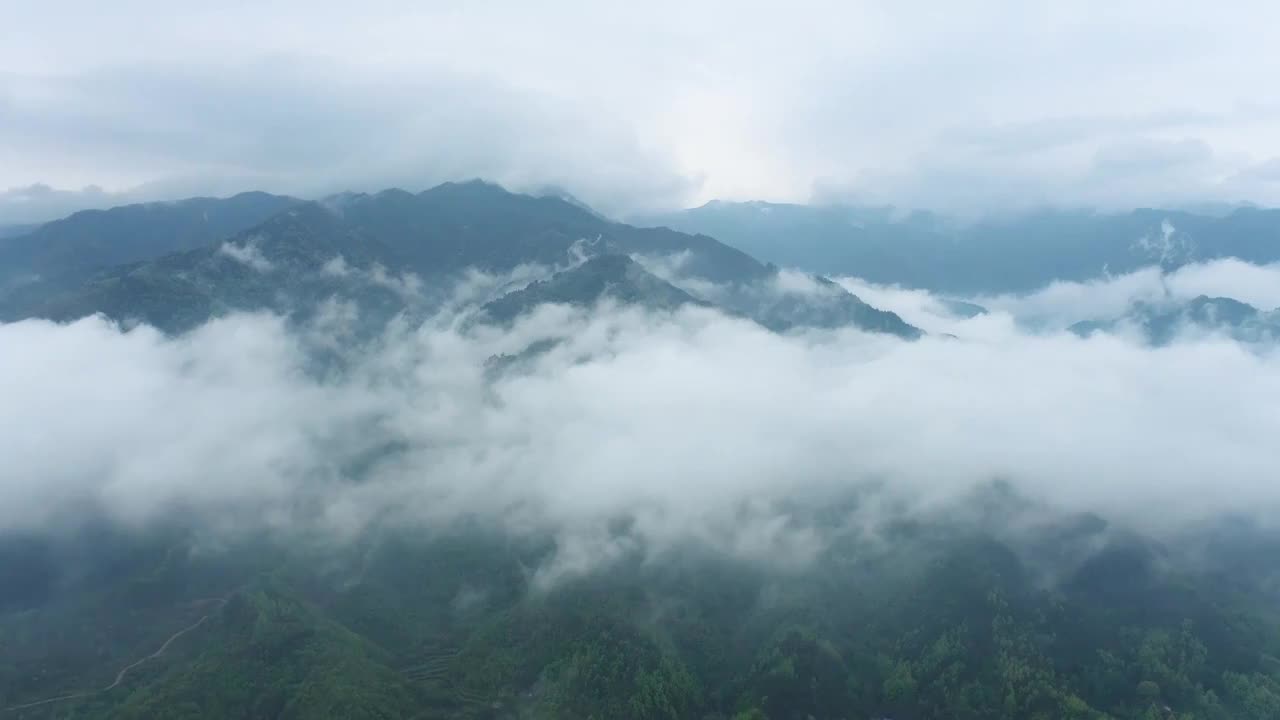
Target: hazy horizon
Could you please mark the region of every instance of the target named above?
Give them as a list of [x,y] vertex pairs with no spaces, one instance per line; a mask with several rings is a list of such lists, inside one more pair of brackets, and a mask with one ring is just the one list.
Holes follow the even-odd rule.
[[79,208],[251,189],[312,197],[350,189],[422,186],[480,176],[520,191],[559,186],[611,216],[695,206],[712,199],[796,202],[844,200],[964,214],[1049,205],[1113,208],[1239,202],[1280,205],[1280,105],[1260,95],[1280,66],[1268,29],[1280,19],[1274,3],[1252,2],[1229,13],[1191,3],[1089,3],[1047,12],[1000,0],[941,9],[928,3],[804,3],[782,10],[756,3],[608,7],[567,3],[426,4],[376,0],[353,14],[320,4],[290,2],[197,9],[144,0],[109,8],[81,0],[15,6],[0,32],[0,223],[43,221]]

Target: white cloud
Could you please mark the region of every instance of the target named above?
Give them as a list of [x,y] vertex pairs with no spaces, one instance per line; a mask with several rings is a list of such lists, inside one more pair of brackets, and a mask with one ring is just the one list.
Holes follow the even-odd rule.
[[1187,301],[1201,295],[1232,298],[1266,311],[1280,306],[1280,264],[1254,265],[1231,257],[1202,263],[1187,264],[1168,274],[1153,266],[1130,273],[1082,282],[1057,281],[1035,292],[1021,295],[1013,294],[973,298],[975,302],[989,309],[1005,312],[1034,328],[1061,329],[1079,321],[1116,318],[1124,314],[1134,302],[1154,303]]
[[[467,515],[519,532],[553,531],[563,552],[542,571],[547,582],[636,548],[654,552],[692,541],[767,562],[801,561],[821,546],[822,533],[793,509],[873,486],[916,509],[942,506],[999,477],[1059,510],[1088,510],[1154,532],[1168,532],[1230,512],[1273,518],[1280,499],[1274,480],[1274,439],[1280,431],[1280,353],[1212,338],[1185,339],[1155,350],[1119,337],[1025,333],[1006,311],[968,321],[960,340],[930,337],[914,342],[850,331],[779,336],[700,307],[657,316],[609,305],[593,310],[546,306],[505,331],[439,316],[417,328],[394,322],[385,336],[361,345],[341,341],[357,311],[335,299],[306,332],[293,333],[281,319],[262,315],[231,315],[174,340],[142,327],[125,332],[96,317],[63,326],[34,320],[1,326],[0,389],[0,529],[40,528],[95,507],[122,522],[144,523],[186,508],[218,527],[317,527],[336,539],[386,519],[438,526]],[[499,378],[485,372],[486,359],[552,337],[560,342]],[[311,347],[340,352],[345,372],[314,376],[306,370]],[[1057,289],[1024,306],[1043,315],[1060,315],[1081,295]],[[939,318],[937,300],[889,288],[881,294]],[[598,542],[621,516],[633,521],[622,546]],[[875,522],[865,510],[850,523]]]
[[822,284],[812,274],[791,269],[780,269],[778,273],[772,278],[773,290],[781,294],[800,295],[831,294],[831,288]]
[[218,253],[259,272],[267,273],[274,269],[274,265],[263,255],[255,240],[251,238],[239,245],[228,241],[221,244],[218,249]]
[[976,325],[987,323],[985,318],[968,319],[956,316],[943,300],[924,290],[875,284],[855,277],[841,277],[835,279],[842,287],[874,307],[895,312],[906,322],[929,333],[940,333],[963,334],[967,337],[971,336]]
[[1228,297],[1247,303],[1264,311],[1280,308],[1280,264],[1255,265],[1233,258],[1228,258],[1207,263],[1184,266],[1170,276],[1168,281],[1171,290],[1175,295],[1187,298],[1203,295],[1214,297]]
[[324,264],[321,269],[321,274],[327,276],[340,278],[348,276],[353,270],[342,255],[336,255]]

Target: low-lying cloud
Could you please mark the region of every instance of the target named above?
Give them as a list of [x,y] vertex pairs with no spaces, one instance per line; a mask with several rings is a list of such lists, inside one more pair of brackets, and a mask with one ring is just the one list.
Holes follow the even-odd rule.
[[1167,274],[1154,266],[1123,275],[1109,276],[1086,282],[1055,282],[1037,292],[1025,295],[1006,295],[976,298],[976,302],[988,308],[1007,311],[1033,324],[1061,327],[1085,320],[1120,316],[1135,302],[1187,301],[1199,296],[1233,298],[1267,312],[1280,306],[1280,264],[1254,265],[1232,257],[1203,263],[1189,264]]
[[[658,314],[606,303],[594,308],[544,306],[506,330],[473,323],[456,306],[416,326],[396,321],[370,342],[335,342],[332,333],[357,321],[358,308],[337,298],[303,330],[269,314],[235,314],[173,339],[144,326],[124,330],[99,317],[68,324],[28,321],[0,326],[0,457],[0,531],[43,531],[91,512],[138,526],[188,511],[221,531],[303,528],[338,540],[385,521],[439,527],[467,517],[518,533],[551,532],[559,539],[558,572],[586,568],[617,555],[618,545],[599,541],[625,519],[629,541],[650,551],[696,541],[736,555],[773,562],[803,560],[822,546],[822,533],[795,511],[871,489],[904,508],[945,507],[995,480],[1062,511],[1090,511],[1146,531],[1167,534],[1235,512],[1265,518],[1280,507],[1274,439],[1280,435],[1280,353],[1212,337],[1185,339],[1157,349],[1117,336],[1025,331],[1009,308],[1065,315],[1075,295],[1052,289],[969,320],[949,316],[955,339],[935,334],[914,342],[854,331],[777,334],[703,307]],[[923,293],[862,286],[859,294],[922,324],[949,317],[940,301]],[[1233,266],[1209,265],[1170,277],[1168,285],[1193,293]],[[342,353],[342,363],[318,371],[308,359],[317,347]],[[495,374],[491,358],[505,354],[519,361]],[[864,511],[849,523],[876,522]]]
[[269,272],[274,269],[273,265],[262,253],[255,243],[251,240],[238,245],[230,241],[222,243],[219,247],[220,254],[259,272]]

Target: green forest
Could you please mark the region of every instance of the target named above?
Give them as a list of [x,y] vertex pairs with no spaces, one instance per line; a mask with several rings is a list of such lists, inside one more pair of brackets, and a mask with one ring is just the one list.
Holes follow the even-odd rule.
[[[518,537],[485,526],[382,529],[346,546],[264,536],[215,547],[191,530],[85,530],[60,545],[29,539],[7,568],[0,638],[0,692],[5,718],[474,718],[931,719],[1231,720],[1280,718],[1280,639],[1267,534],[1242,522],[1202,533],[1193,540],[1159,542],[1115,529],[1093,516],[1067,517],[1012,533],[1014,519],[997,516],[978,521],[892,522],[875,538],[833,528],[821,553],[807,563],[783,565],[737,560],[691,543],[660,551],[635,548],[608,563],[552,577],[544,573],[558,552],[555,536]],[[92,554],[92,572],[48,561],[74,550]],[[17,706],[67,695],[76,696],[25,708]],[[114,684],[119,670],[146,657]]]

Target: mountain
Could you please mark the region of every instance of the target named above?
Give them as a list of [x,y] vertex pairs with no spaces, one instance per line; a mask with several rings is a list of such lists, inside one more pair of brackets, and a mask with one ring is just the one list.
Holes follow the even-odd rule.
[[199,198],[122,206],[106,210],[87,210],[44,224],[23,235],[0,241],[0,320],[21,317],[47,305],[51,298],[75,294],[89,278],[122,265],[149,261],[171,253],[200,248],[261,223],[300,201],[292,198],[251,191],[227,199]]
[[[239,423],[211,451],[246,455],[224,481],[278,490],[296,478],[298,493],[269,500],[261,527],[248,503],[221,500],[223,476],[188,466],[210,456],[178,441],[201,428],[172,427],[133,444],[113,441],[137,428],[112,405],[105,416],[122,427],[99,448],[65,448],[102,456],[65,479],[37,466],[13,484],[69,482],[70,501],[55,500],[48,524],[19,522],[0,527],[0,717],[21,720],[203,718],[489,720],[576,718],[790,720],[867,718],[989,720],[1274,720],[1280,716],[1280,536],[1272,524],[1235,521],[1145,535],[1092,514],[1052,511],[999,482],[962,497],[917,503],[880,466],[884,449],[867,447],[869,467],[832,467],[813,493],[795,476],[821,468],[709,431],[724,417],[758,412],[755,395],[771,390],[767,371],[727,398],[729,406],[650,438],[634,432],[630,414],[557,413],[542,375],[512,373],[474,397],[484,412],[441,413],[441,406],[473,397],[469,374],[450,373],[453,338],[407,364],[394,349],[348,385],[325,374],[292,412],[268,415],[316,466],[281,459],[265,424],[223,409],[222,382],[208,406],[218,422]],[[425,312],[460,279],[497,290],[473,302],[466,317],[501,326],[549,302],[581,306],[607,301],[664,312],[709,305],[779,332],[854,327],[913,338],[919,331],[819,275],[778,269],[709,237],[609,222],[563,199],[517,195],[485,183],[458,183],[419,193],[346,194],[296,204],[205,244],[103,268],[71,287],[44,288],[5,312],[66,320],[95,312],[180,333],[224,312],[265,309],[297,317],[349,302],[372,327],[401,313]],[[715,456],[764,464],[790,490],[783,495],[722,493]],[[1177,311],[1200,322],[1242,327],[1276,315],[1216,298],[1198,298]],[[610,406],[646,390],[586,366],[578,377],[591,402]],[[561,341],[552,334],[488,359],[486,372],[535,363]],[[637,369],[685,394],[710,379],[662,366]],[[519,485],[556,484],[564,495],[515,492],[468,471],[474,461]],[[331,430],[302,420],[332,403],[355,412]],[[185,401],[182,390],[164,387],[164,403],[138,406],[162,422]],[[397,365],[467,389],[455,398],[400,375]],[[195,494],[169,498],[147,473],[176,474]],[[700,463],[669,472],[646,456],[687,452]],[[154,492],[160,517],[147,521],[126,498]],[[275,407],[281,397],[233,382],[226,390]],[[569,443],[561,453],[528,423],[546,423]],[[804,438],[798,451],[821,454],[841,437]],[[657,396],[638,407],[662,421],[674,411]],[[620,423],[615,436],[582,432],[598,417]],[[785,412],[759,418],[790,444]],[[663,484],[689,494],[688,509],[661,500]],[[407,412],[386,412],[381,395],[407,398]],[[644,447],[615,457],[599,439]],[[601,499],[621,494],[621,511],[598,513]],[[728,512],[699,513],[698,492]],[[537,401],[533,418],[514,399],[524,392]],[[951,311],[974,316],[984,308],[957,302]]]
[[884,207],[814,206],[755,202],[735,203],[715,201],[694,209],[634,219],[637,224],[664,226],[687,232],[709,234],[769,262],[826,275],[852,275],[877,283],[898,284],[963,295],[1030,291],[1056,280],[1087,280],[1106,273],[1122,273],[1155,263],[1169,269],[1191,262],[1233,256],[1256,264],[1280,261],[1280,210],[1240,207],[1227,214],[1200,214],[1176,210],[1140,209],[1125,213],[1063,210],[1047,210],[962,224],[928,212],[903,213]]
[[646,270],[642,264],[625,255],[608,254],[597,256],[575,267],[506,295],[487,304],[483,310],[492,321],[507,322],[541,304],[556,303],[585,306],[606,298],[625,304],[639,305],[648,309],[671,311],[687,305],[710,307],[717,306],[733,315],[748,318],[773,331],[784,332],[804,328],[832,329],[850,327],[892,334],[911,339],[919,338],[922,334],[895,314],[873,308],[831,281],[817,277],[803,278],[809,287],[794,291],[779,289],[776,269],[762,281],[714,287],[706,298],[697,297]]
[[[777,719],[908,718],[1115,720],[1274,720],[1280,707],[1274,532],[1234,523],[1187,549],[1117,532],[1098,517],[1067,516],[1039,529],[1047,518],[1015,502],[972,509],[992,517],[985,531],[963,521],[892,524],[872,543],[832,515],[831,545],[805,566],[777,570],[695,547],[659,557],[629,551],[588,573],[539,589],[528,573],[552,556],[555,539],[514,537],[474,528],[390,528],[346,545],[241,540],[209,547],[193,532],[134,529],[58,539],[55,557],[78,557],[97,572],[81,572],[74,560],[43,568],[55,590],[15,608],[2,602],[20,586],[0,585],[0,714],[25,720],[60,718],[281,718],[394,718],[500,720],[522,718]],[[1271,548],[1271,554],[1230,553],[1230,567],[1180,562],[1185,551],[1200,556],[1206,547]],[[35,553],[54,541],[0,537],[0,545]],[[1061,574],[1050,582],[1042,572],[1051,566]]]
[[1243,342],[1280,342],[1280,309],[1267,312],[1231,298],[1211,297],[1202,295],[1185,302],[1137,302],[1121,317],[1085,321],[1072,325],[1069,330],[1078,335],[1087,336],[1096,332],[1113,332],[1130,328],[1137,330],[1148,342],[1157,345],[1167,344],[1182,332],[1217,333],[1226,335]]
[[491,183],[476,180],[462,183],[446,183],[415,195],[402,190],[388,190],[375,194],[346,194],[325,201],[343,220],[396,251],[413,270],[425,276],[451,273],[467,267],[503,272],[525,263],[552,265],[561,261],[576,246],[598,246],[601,250],[618,253],[688,253],[686,272],[714,282],[743,281],[768,275],[767,267],[743,252],[704,235],[691,235],[666,229],[640,228],[609,221],[582,207],[558,197],[540,197],[511,193]]
[[621,304],[636,305],[651,310],[673,311],[686,305],[703,306],[710,305],[646,271],[641,265],[626,255],[607,254],[595,257],[572,269],[560,272],[546,280],[537,281],[520,290],[516,290],[486,304],[483,309],[485,316],[493,322],[506,323],[542,304],[550,303],[589,306],[607,298]]
[[317,204],[303,202],[256,226],[215,244],[163,256],[154,261],[120,266],[104,271],[73,290],[51,295],[33,306],[9,309],[13,316],[33,315],[64,322],[98,312],[127,323],[142,322],[169,332],[181,332],[229,311],[267,309],[287,313],[312,311],[327,298],[336,294],[358,297],[366,307],[381,307],[392,313],[403,304],[388,276],[380,283],[373,269],[394,262],[392,252],[343,224],[336,216]]
[[779,333],[804,328],[835,329],[845,327],[856,327],[864,330],[887,333],[910,339],[921,337],[923,332],[907,323],[894,313],[874,308],[829,279],[814,275],[797,275],[772,268],[764,280],[718,287],[711,297],[716,303],[737,313],[754,319],[762,325]]
[[[573,271],[529,288],[490,309],[509,319],[535,302],[595,300],[606,287],[611,298],[666,309],[686,300],[712,303],[776,329],[853,326],[915,338],[920,332],[893,314],[875,310],[830,281],[813,279],[819,293],[781,294],[771,292],[780,271],[711,238],[664,229],[644,229],[609,221],[562,199],[514,194],[490,183],[448,183],[415,195],[401,190],[331,196],[318,203],[295,204],[262,223],[205,246],[101,271],[79,284],[35,284],[0,301],[0,320],[35,316],[67,320],[98,312],[122,321],[143,321],[169,332],[182,332],[224,312],[264,308],[282,312],[305,311],[334,296],[373,304],[369,317],[387,319],[416,298],[437,302],[461,273],[477,270],[501,275],[522,268],[582,265]],[[674,276],[660,279],[629,259],[629,255],[677,268]],[[715,288],[717,298],[681,287]],[[146,231],[160,238],[165,223]]]
[[43,225],[28,234],[0,243],[0,288],[42,278],[76,277],[80,280],[95,271],[112,266],[152,259],[168,253],[196,248],[224,238],[262,222],[300,201],[292,198],[257,192],[247,192],[226,199],[202,198],[121,206],[107,210],[87,210]]

